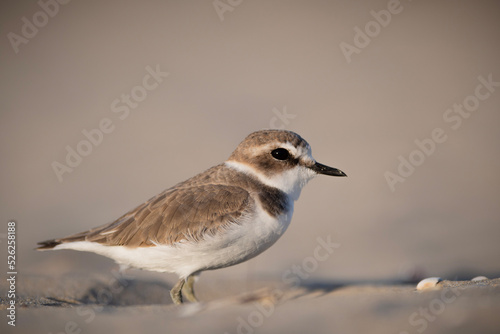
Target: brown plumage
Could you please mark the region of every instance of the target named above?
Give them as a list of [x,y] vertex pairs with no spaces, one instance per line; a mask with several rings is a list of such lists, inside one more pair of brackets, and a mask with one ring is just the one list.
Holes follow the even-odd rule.
[[[83,232],[63,238],[39,242],[40,250],[52,248],[61,243],[80,241],[88,241],[100,243],[109,246],[125,245],[131,247],[148,247],[157,244],[172,244],[183,239],[198,240],[202,239],[204,235],[212,235],[231,224],[235,224],[248,210],[252,210],[255,206],[256,197],[264,209],[275,217],[285,211],[288,204],[285,194],[276,188],[265,187],[254,178],[243,178],[241,174],[221,164],[214,167],[155,196],[122,216],[112,223]],[[274,206],[268,204],[276,201],[281,205]]]
[[241,142],[227,161],[170,188],[135,208],[112,223],[64,238],[50,240],[39,243],[39,250],[54,249],[70,249],[94,252],[111,258],[122,265],[156,271],[177,273],[179,280],[170,291],[173,302],[178,304],[183,302],[183,297],[192,302],[196,301],[193,290],[194,276],[204,271],[222,268],[240,263],[256,256],[271,246],[286,230],[292,218],[294,201],[298,199],[302,187],[316,175],[347,176],[342,171],[316,162],[306,141],[296,133],[283,130],[265,130],[252,133]]

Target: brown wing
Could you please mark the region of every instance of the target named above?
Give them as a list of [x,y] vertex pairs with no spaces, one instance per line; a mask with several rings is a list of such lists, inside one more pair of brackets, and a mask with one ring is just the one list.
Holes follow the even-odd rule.
[[146,247],[158,244],[171,244],[184,239],[200,240],[205,234],[213,234],[231,224],[237,223],[243,214],[248,213],[248,208],[253,206],[253,200],[247,191],[239,187],[216,184],[205,184],[207,185],[186,186],[179,188],[169,189],[151,199],[109,224],[64,238],[41,242],[39,249],[49,249],[61,243],[80,241],[90,241],[112,246],[117,245],[124,245],[132,247]]

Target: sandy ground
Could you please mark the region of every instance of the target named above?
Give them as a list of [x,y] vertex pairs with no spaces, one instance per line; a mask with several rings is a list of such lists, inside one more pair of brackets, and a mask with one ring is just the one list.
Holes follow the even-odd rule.
[[[356,333],[498,333],[500,326],[500,278],[478,281],[441,281],[435,289],[416,291],[414,283],[389,282],[376,284],[360,283],[318,282],[303,286],[289,286],[269,281],[255,281],[252,285],[219,281],[209,285],[201,279],[196,286],[201,303],[178,306],[173,305],[168,294],[169,283],[144,277],[79,275],[59,277],[30,276],[18,281],[17,292],[16,327],[8,326],[5,315],[0,325],[1,333],[135,333],[139,332],[194,333]],[[2,282],[2,313],[7,312],[6,287]]]

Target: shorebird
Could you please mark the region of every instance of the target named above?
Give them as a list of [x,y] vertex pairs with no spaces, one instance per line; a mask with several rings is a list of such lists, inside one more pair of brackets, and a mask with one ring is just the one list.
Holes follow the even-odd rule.
[[177,273],[179,279],[170,292],[174,304],[181,304],[184,298],[192,302],[197,302],[193,289],[194,278],[203,271],[227,267],[249,260],[266,250],[280,238],[290,224],[294,208],[294,202],[298,199],[303,186],[316,175],[347,176],[341,170],[318,163],[312,156],[309,144],[299,134],[284,130],[262,130],[251,133],[239,144],[226,161],[166,190],[125,214],[112,223],[66,237],[39,242],[38,250],[51,250],[68,249],[92,252],[108,257],[125,267],[133,267],[152,271]]

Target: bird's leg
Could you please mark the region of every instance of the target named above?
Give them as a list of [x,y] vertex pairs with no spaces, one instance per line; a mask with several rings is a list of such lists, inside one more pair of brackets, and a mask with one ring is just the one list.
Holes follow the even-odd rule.
[[183,303],[181,291],[185,283],[185,279],[183,278],[181,278],[173,287],[170,292],[171,297],[174,304],[181,304]]
[[193,302],[198,302],[197,298],[195,297],[193,288],[195,280],[195,275],[189,275],[186,279],[186,283],[183,287],[182,290],[183,294],[188,301]]

